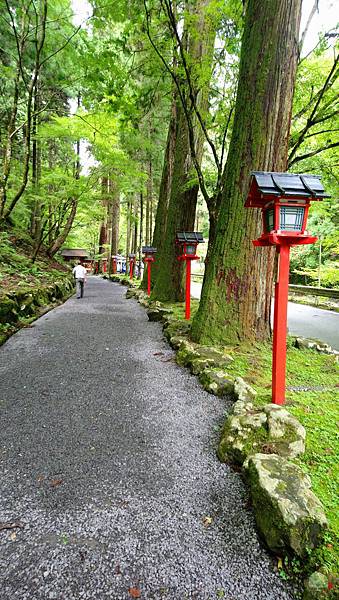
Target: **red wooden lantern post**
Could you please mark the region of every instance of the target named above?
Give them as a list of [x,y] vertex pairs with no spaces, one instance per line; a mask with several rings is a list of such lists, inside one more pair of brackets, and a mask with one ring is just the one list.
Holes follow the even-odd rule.
[[129,273],[130,279],[133,279],[135,265],[136,259],[136,255],[134,254],[129,254],[129,265],[130,271]]
[[144,255],[143,262],[146,264],[147,268],[147,293],[149,297],[151,293],[151,266],[154,261],[155,261],[155,257],[154,256],[157,251],[157,249],[153,247],[149,246],[143,246],[142,248],[142,252],[145,256]]
[[195,232],[178,232],[176,235],[176,244],[181,247],[180,249],[182,254],[178,258],[178,260],[186,260],[186,282],[185,305],[185,319],[190,320],[190,312],[191,268],[191,261],[199,259],[200,258],[196,254],[197,245],[204,241],[201,233]]
[[264,172],[253,172],[251,182],[249,194],[245,206],[248,207],[261,208],[263,220],[263,233],[258,239],[253,241],[254,246],[275,246],[278,254],[278,271],[275,289],[273,336],[272,383],[272,403],[283,405],[285,401],[286,358],[287,318],[290,253],[290,247],[295,245],[312,244],[318,239],[307,234],[306,227],[309,207],[311,200],[322,200],[326,195],[319,176]]

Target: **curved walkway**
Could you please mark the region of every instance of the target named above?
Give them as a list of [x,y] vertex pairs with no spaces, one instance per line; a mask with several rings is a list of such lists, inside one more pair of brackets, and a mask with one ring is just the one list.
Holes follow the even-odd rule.
[[258,541],[241,476],[218,462],[215,452],[219,426],[223,421],[227,403],[204,392],[195,378],[175,364],[172,352],[164,341],[159,324],[148,322],[144,310],[133,300],[125,301],[123,287],[91,277],[82,300],[71,299],[14,336],[0,350],[0,432],[0,523],[14,522],[18,527],[0,530],[0,600],[126,600],[131,598],[158,599],[292,600],[293,595],[275,572],[271,560]]

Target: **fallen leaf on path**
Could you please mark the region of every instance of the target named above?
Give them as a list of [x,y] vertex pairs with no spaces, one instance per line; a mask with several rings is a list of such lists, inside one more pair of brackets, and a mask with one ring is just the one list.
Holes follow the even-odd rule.
[[278,558],[278,560],[277,565],[278,569],[282,569],[283,567],[283,563],[281,558]]
[[152,354],[155,356],[162,356],[165,354],[162,352],[156,352]]
[[117,575],[121,575],[121,569],[119,563],[117,566],[116,564],[115,570],[115,574]]
[[24,526],[22,523],[18,522],[8,522],[6,523],[0,523],[0,531],[3,530],[19,528],[23,528]]
[[205,527],[207,527],[211,525],[213,521],[212,517],[208,516],[205,516],[203,520],[203,523]]
[[141,592],[139,588],[131,587],[133,588],[129,588],[128,592],[132,598],[140,598],[141,596]]
[[12,532],[10,536],[10,539],[13,541],[15,541],[17,537],[17,534],[14,532]]
[[50,485],[53,487],[55,487],[61,484],[64,481],[61,479],[53,479],[52,481],[51,479]]

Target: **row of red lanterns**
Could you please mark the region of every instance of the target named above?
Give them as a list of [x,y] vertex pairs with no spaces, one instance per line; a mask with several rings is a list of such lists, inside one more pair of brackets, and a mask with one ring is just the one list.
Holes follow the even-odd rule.
[[[328,197],[322,185],[320,176],[256,171],[251,174],[250,190],[244,207],[262,209],[262,232],[259,238],[253,241],[254,246],[275,246],[278,257],[278,272],[275,287],[274,321],[273,330],[272,398],[273,403],[282,405],[285,401],[286,342],[290,250],[291,246],[315,243],[317,238],[308,234],[306,230],[310,202]],[[191,262],[199,258],[196,253],[198,244],[204,241],[201,232],[177,232],[175,241],[181,252],[178,260],[186,262],[186,295],[185,318],[190,320],[190,296]],[[148,295],[150,295],[151,277],[151,266],[154,261],[155,248],[146,246],[142,248],[144,255],[144,260],[148,268]],[[132,278],[135,262],[135,255],[130,255],[130,275]]]

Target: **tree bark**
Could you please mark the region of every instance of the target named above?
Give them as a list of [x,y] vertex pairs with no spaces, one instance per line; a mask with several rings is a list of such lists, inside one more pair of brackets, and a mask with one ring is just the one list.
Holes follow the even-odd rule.
[[233,131],[224,175],[223,190],[213,250],[209,252],[200,305],[192,326],[192,338],[205,343],[214,342],[232,344],[247,340],[266,340],[270,334],[270,312],[274,265],[274,250],[266,248],[254,248],[251,241],[257,238],[262,229],[261,210],[244,208],[252,170],[281,171],[286,170],[291,111],[298,55],[298,34],[300,22],[301,0],[248,0],[241,54],[240,71]]
[[[176,131],[173,142],[173,168],[170,178],[170,192],[166,228],[166,234],[158,258],[158,271],[152,297],[164,301],[182,301],[184,297],[183,271],[183,264],[177,260],[177,251],[175,245],[175,235],[177,231],[192,231],[194,227],[197,198],[199,187],[194,170],[194,164],[191,153],[190,140],[192,133],[189,128],[185,111],[192,111],[191,100],[187,98],[187,104],[184,110],[181,100],[176,99],[176,116],[175,121]],[[208,12],[210,0],[198,0],[195,5],[194,16],[195,27],[194,31],[189,28],[184,31],[183,40],[187,40],[187,54],[191,70],[198,69],[192,76],[193,93],[195,97],[195,102],[202,112],[207,111],[209,85],[213,55],[215,32],[212,28]],[[201,165],[204,138],[200,123],[194,122],[195,153],[197,161]],[[203,82],[199,76],[199,69],[203,64],[204,76]]]

